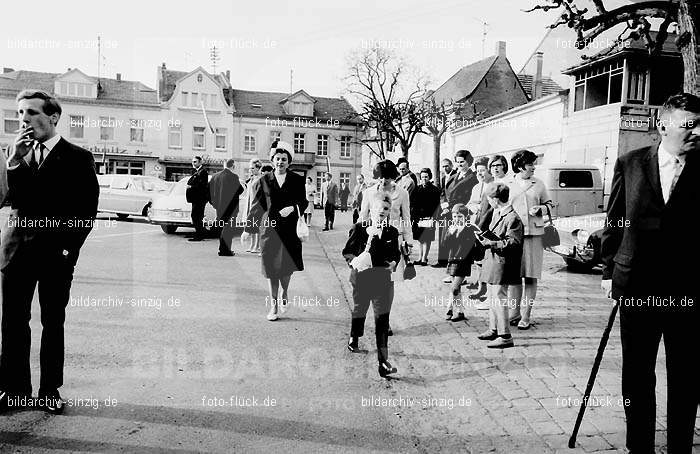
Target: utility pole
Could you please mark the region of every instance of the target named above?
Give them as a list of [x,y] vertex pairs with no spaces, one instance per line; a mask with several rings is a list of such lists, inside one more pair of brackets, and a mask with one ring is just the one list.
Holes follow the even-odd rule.
[[487,37],[489,24],[488,23],[485,19],[481,19],[474,17],[472,18],[482,24],[482,59],[486,58],[485,57],[485,51],[486,39]]
[[290,96],[293,92],[293,69],[290,69]]
[[217,65],[220,59],[219,52],[220,51],[214,45],[210,50],[210,58],[212,70],[212,73],[215,74],[217,73]]

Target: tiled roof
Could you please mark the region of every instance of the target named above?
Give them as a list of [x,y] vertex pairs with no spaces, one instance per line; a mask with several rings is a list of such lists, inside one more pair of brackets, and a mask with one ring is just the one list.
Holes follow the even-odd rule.
[[437,89],[432,96],[438,104],[456,102],[464,99],[471,95],[496,61],[498,57],[494,55],[463,67]]
[[[549,77],[545,76],[542,79],[542,96],[545,96],[556,93],[564,89],[553,80]],[[527,94],[532,101],[533,96],[533,92],[532,88],[534,76],[527,74],[518,74],[517,76],[523,88]]]
[[[88,103],[103,103],[151,105],[158,106],[156,91],[140,82],[105,78],[100,78],[100,84],[102,88],[96,99],[73,98]],[[43,90],[54,94],[54,80],[64,74],[20,70],[0,74],[0,91],[13,96],[22,90],[30,88]],[[93,82],[97,82],[97,77],[89,77]],[[56,96],[60,99],[71,99],[70,97]]]
[[[283,106],[280,102],[289,96],[289,93],[285,93],[250,91],[233,89],[233,104],[237,115],[247,116],[285,118],[291,118],[295,116],[285,113]],[[342,122],[358,123],[360,122],[356,112],[346,99],[342,98],[327,98],[312,96],[316,101],[314,104],[314,116],[319,119],[333,119]]]
[[176,82],[181,78],[190,73],[185,71],[167,70],[167,69],[163,72],[164,76],[164,83],[163,88],[160,94],[160,101],[164,102],[169,100],[171,97],[175,88]]

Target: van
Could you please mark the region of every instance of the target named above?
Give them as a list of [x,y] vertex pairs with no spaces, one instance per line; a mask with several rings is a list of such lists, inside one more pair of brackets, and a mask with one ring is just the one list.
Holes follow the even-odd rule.
[[602,177],[599,169],[592,165],[566,164],[550,164],[546,165],[538,165],[535,172],[535,176],[543,181],[548,191],[553,204],[552,217],[562,217],[575,216],[601,212],[604,210]]

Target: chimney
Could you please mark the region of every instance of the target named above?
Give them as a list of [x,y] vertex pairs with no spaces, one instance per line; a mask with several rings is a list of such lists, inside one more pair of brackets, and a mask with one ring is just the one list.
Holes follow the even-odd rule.
[[539,51],[535,53],[536,65],[536,72],[533,79],[532,90],[532,98],[533,100],[541,98],[543,89],[542,78],[543,56],[543,52]]
[[506,58],[506,42],[504,41],[497,41],[496,46],[496,54],[499,58],[500,57]]
[[116,79],[117,81],[121,81],[121,73],[116,73]]
[[15,71],[14,70],[14,69],[7,67],[3,67],[3,73],[7,73]]
[[164,101],[162,97],[165,91],[165,84],[166,64],[164,61],[158,69],[157,74],[157,80],[158,100]]

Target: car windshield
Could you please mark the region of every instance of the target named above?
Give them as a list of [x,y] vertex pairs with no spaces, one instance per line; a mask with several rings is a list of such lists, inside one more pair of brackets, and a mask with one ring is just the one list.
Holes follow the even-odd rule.
[[154,177],[143,177],[141,178],[134,178],[133,182],[136,188],[141,191],[150,192],[166,192],[170,190],[170,184],[158,178]]

